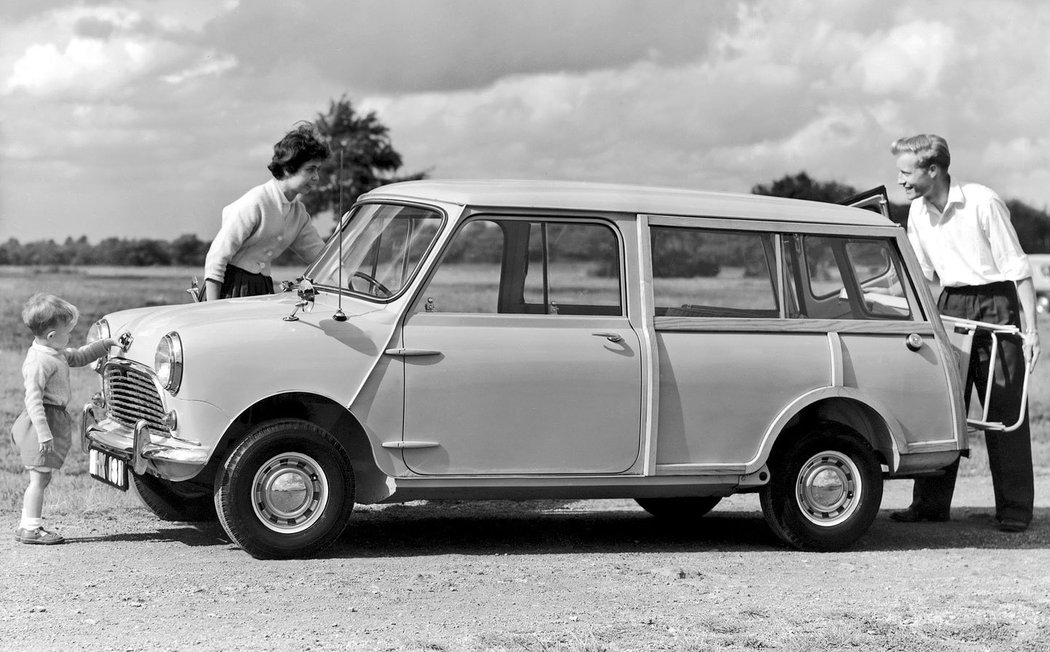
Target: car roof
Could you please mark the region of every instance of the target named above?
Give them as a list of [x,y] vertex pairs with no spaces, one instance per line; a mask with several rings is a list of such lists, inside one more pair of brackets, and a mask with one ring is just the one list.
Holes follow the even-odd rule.
[[358,201],[393,200],[447,203],[482,208],[554,209],[638,214],[722,217],[796,222],[845,224],[867,226],[894,226],[893,222],[875,212],[828,203],[748,194],[712,192],[682,189],[619,184],[562,181],[492,180],[423,180],[396,183],[382,186],[360,197]]

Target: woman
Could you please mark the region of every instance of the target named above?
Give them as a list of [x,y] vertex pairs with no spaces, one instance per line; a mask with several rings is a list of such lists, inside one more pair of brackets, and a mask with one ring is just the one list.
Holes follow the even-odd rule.
[[205,260],[205,296],[207,300],[268,294],[275,292],[270,269],[271,261],[289,248],[306,262],[313,261],[324,244],[299,197],[319,183],[318,171],[331,152],[310,124],[303,124],[285,135],[274,147],[273,157],[268,167],[274,178],[268,182],[253,188],[222,210],[222,226],[210,247]]

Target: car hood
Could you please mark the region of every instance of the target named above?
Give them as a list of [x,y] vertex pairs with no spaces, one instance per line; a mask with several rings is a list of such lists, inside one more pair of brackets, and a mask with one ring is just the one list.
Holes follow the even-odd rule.
[[[165,333],[238,326],[255,328],[264,326],[267,321],[274,320],[283,322],[285,317],[294,313],[298,296],[294,293],[289,292],[280,294],[238,298],[207,302],[143,307],[114,312],[105,316],[114,337],[123,332],[130,332],[136,341],[141,338],[151,340],[150,346],[154,346]],[[344,298],[343,309],[347,317],[364,315],[381,309],[383,307],[361,301]],[[314,307],[327,304],[326,295],[319,295]],[[309,314],[299,311],[295,314],[300,319],[309,319]],[[309,321],[318,322],[322,320],[314,318]]]
[[387,347],[397,322],[398,312],[391,306],[344,297],[341,307],[348,320],[334,320],[338,307],[334,295],[319,294],[311,312],[298,311],[294,320],[285,319],[295,311],[298,296],[292,293],[198,303],[140,308],[112,313],[106,316],[113,337],[127,331],[134,340],[122,356],[152,368],[157,346],[166,333],[178,332],[185,360],[179,399],[208,401],[235,412],[252,398],[288,392],[313,392],[348,405]]

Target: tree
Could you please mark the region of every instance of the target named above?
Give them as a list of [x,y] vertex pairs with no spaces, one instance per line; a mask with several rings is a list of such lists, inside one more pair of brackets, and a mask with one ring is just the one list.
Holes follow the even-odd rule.
[[775,181],[769,185],[754,185],[751,190],[752,194],[818,201],[833,203],[846,199],[857,194],[857,190],[850,186],[834,182],[819,182],[809,177],[807,173],[803,171],[793,176],[787,175]]
[[211,243],[200,240],[196,234],[184,234],[172,241],[170,245],[172,262],[179,265],[196,266],[202,266]]
[[1008,200],[1006,203],[1011,215],[1011,220],[1023,249],[1028,253],[1050,253],[1050,218],[1045,209],[1040,211],[1018,200]]
[[327,113],[318,114],[315,124],[319,132],[328,141],[333,154],[320,169],[321,186],[304,196],[304,204],[311,215],[331,209],[335,213],[350,206],[361,194],[387,183],[426,178],[426,171],[404,176],[394,176],[402,165],[401,155],[392,147],[388,127],[381,123],[374,111],[363,115],[355,111],[350,100],[344,95],[338,101],[331,100]]
[[[768,185],[759,184],[752,187],[751,192],[755,194],[825,202],[830,203],[838,203],[855,195],[859,192],[852,186],[833,181],[829,182],[822,182],[813,179],[804,171],[792,176],[788,174]],[[889,216],[892,221],[906,227],[907,223],[908,205],[903,205],[890,203],[888,207]]]

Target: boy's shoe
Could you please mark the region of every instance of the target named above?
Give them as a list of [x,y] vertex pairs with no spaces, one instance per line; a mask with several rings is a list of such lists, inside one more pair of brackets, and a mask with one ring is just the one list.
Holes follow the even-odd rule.
[[64,542],[64,538],[59,534],[45,530],[42,526],[34,529],[18,528],[15,533],[16,540],[24,544],[51,545],[60,544]]

